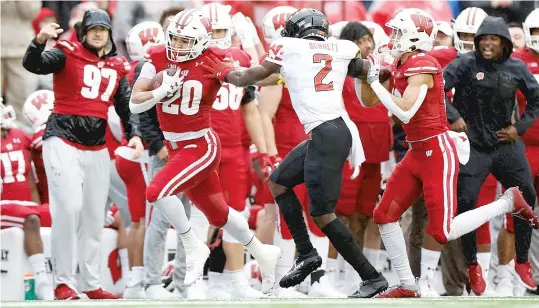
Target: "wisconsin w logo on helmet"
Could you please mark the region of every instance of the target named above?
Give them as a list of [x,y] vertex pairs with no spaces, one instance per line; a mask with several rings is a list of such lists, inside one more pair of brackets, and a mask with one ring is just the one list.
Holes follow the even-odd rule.
[[418,33],[423,32],[430,36],[433,32],[434,26],[434,24],[431,18],[422,15],[417,13],[418,14],[414,14],[410,15],[411,20],[413,21],[416,27],[416,29]]
[[160,29],[158,28],[148,28],[139,32],[139,37],[143,46],[145,45],[149,42],[156,43],[159,33]]

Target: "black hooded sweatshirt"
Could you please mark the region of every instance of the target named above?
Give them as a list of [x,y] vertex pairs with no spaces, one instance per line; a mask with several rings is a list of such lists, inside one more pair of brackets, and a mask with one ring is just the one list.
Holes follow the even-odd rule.
[[[98,117],[61,114],[52,113],[47,122],[44,139],[53,136],[64,138],[72,142],[86,146],[99,146],[105,144],[105,133],[107,121]],[[64,68],[66,61],[66,54],[57,47],[44,52],[45,44],[39,44],[35,37],[27,49],[23,59],[23,66],[30,72],[43,75],[60,72]],[[121,120],[127,140],[135,136],[140,136],[138,115],[131,113],[129,107],[131,91],[126,77],[122,77],[113,99],[115,109]],[[94,10],[85,12],[82,24],[77,26],[77,36],[81,43],[88,29],[95,26],[102,26],[109,29],[109,43],[106,48],[105,58],[117,56],[116,47],[112,38],[111,23],[107,13],[101,10]],[[96,51],[83,42],[84,47],[97,55]]]
[[[514,107],[516,90],[520,89],[527,99],[528,104],[522,117],[514,125],[520,136],[527,131],[539,113],[539,85],[524,63],[518,59],[511,57],[513,46],[507,25],[502,18],[489,16],[483,21],[474,38],[475,46],[475,51],[462,54],[447,66],[444,71],[445,92],[455,88],[455,93],[452,105],[447,105],[448,120],[452,123],[461,118],[467,123],[467,134],[473,147],[484,150],[491,150],[499,147],[499,142],[495,132],[511,125],[511,120]],[[490,34],[501,37],[504,45],[503,58],[499,60],[485,60],[479,50],[479,41],[481,36]]]

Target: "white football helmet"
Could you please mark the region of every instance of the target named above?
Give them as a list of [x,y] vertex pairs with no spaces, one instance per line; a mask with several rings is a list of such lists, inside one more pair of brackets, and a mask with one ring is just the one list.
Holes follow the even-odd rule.
[[[212,30],[211,21],[199,10],[189,9],[181,12],[173,17],[166,31],[166,43],[167,57],[170,61],[179,62],[183,62],[191,60],[201,55],[207,47],[211,38]],[[181,47],[176,47],[175,40]]]
[[47,120],[53,109],[55,99],[54,92],[49,90],[39,90],[32,93],[26,100],[23,106],[23,112],[29,122],[36,128],[46,123]]
[[126,45],[130,58],[134,61],[139,61],[143,58],[146,51],[151,46],[160,44],[164,43],[165,39],[165,35],[163,30],[160,24],[156,22],[149,21],[145,21],[138,24],[133,27],[128,34],[126,40]]
[[210,19],[212,26],[212,30],[225,30],[226,32],[225,37],[218,39],[210,39],[209,44],[225,50],[231,46],[232,28],[232,17],[230,16],[231,6],[218,3],[211,3],[205,4],[202,8],[204,15]]
[[14,122],[16,118],[16,114],[15,111],[11,105],[7,106],[3,104],[3,101],[0,97],[0,110],[2,117],[0,120],[0,127],[4,129],[9,129],[15,126]]
[[296,12],[297,10],[296,8],[289,6],[279,6],[272,9],[265,15],[263,19],[262,24],[263,35],[266,42],[270,44],[276,39],[281,37],[281,31],[283,30],[287,20],[288,20],[289,16]]
[[525,20],[523,26],[525,37],[527,47],[536,51],[539,52],[539,35],[532,35],[531,32],[533,28],[539,28],[539,7],[530,13]]
[[431,15],[420,9],[415,8],[400,10],[390,21],[386,23],[386,26],[392,29],[392,33],[390,37],[390,41],[387,48],[393,58],[398,58],[405,53],[420,50],[427,52],[431,50],[433,46],[438,30],[436,22]]
[[453,31],[454,45],[459,53],[465,53],[471,51],[475,49],[475,45],[473,40],[469,41],[464,41],[459,38],[459,33],[468,33],[475,34],[483,21],[488,15],[483,9],[475,7],[470,7],[462,11],[455,20],[453,27]]

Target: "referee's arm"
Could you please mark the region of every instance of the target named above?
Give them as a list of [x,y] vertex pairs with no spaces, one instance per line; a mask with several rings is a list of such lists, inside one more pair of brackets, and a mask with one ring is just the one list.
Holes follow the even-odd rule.
[[524,95],[526,97],[527,103],[525,110],[520,119],[514,125],[519,135],[523,135],[526,131],[533,123],[539,115],[539,85],[537,79],[533,76],[524,63],[518,68],[523,72],[518,75],[523,77],[519,81],[518,88]]

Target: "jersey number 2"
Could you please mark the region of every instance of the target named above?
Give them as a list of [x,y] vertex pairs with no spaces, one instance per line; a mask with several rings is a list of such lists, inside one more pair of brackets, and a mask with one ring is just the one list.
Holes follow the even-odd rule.
[[327,83],[323,83],[323,80],[328,74],[332,69],[331,63],[333,59],[331,55],[325,54],[314,54],[313,59],[313,63],[321,63],[324,61],[325,66],[320,70],[314,78],[315,90],[316,92],[323,91],[333,91],[333,81]]

